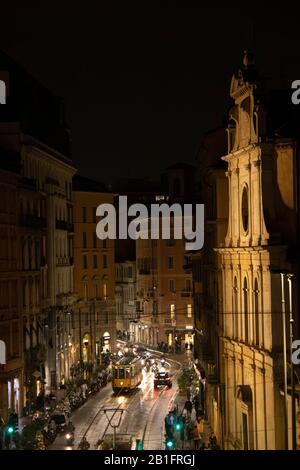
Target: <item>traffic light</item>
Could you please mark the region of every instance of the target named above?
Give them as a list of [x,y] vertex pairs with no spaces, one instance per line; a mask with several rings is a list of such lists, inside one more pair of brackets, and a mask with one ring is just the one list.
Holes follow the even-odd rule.
[[180,432],[182,428],[182,423],[179,421],[178,421],[175,426],[175,430],[178,432]]
[[173,438],[167,437],[166,442],[166,449],[169,450],[174,449],[174,440]]
[[176,432],[180,432],[183,428],[183,421],[181,416],[175,416],[174,428]]
[[13,426],[9,426],[7,430],[9,435],[13,434],[14,432],[14,427]]
[[136,450],[143,450],[143,443],[142,439],[138,439],[136,443]]

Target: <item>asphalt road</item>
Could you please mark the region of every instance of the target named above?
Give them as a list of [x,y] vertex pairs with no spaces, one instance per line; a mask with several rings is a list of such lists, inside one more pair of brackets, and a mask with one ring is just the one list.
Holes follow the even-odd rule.
[[[84,405],[73,413],[71,419],[75,427],[75,441],[73,447],[67,447],[65,442],[64,435],[59,435],[52,445],[47,448],[50,450],[75,450],[84,435],[90,444],[90,450],[94,450],[98,441],[108,434],[112,435],[113,431],[108,419],[113,417],[111,424],[119,425],[116,431],[118,435],[131,435],[133,439],[143,439],[143,449],[154,450],[164,449],[164,419],[174,400],[178,389],[176,376],[180,368],[180,364],[172,360],[167,359],[169,363],[168,369],[172,376],[173,388],[161,387],[155,391],[153,387],[153,380],[154,376],[152,372],[143,371],[143,380],[139,387],[134,392],[117,396],[113,394],[111,383],[89,399]],[[118,409],[116,411],[103,411],[108,409]]]

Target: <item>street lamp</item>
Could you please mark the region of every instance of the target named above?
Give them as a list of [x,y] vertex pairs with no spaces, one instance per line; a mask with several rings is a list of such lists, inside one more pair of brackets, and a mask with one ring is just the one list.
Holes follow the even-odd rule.
[[297,450],[296,424],[296,420],[295,397],[295,393],[294,370],[294,365],[292,360],[293,350],[293,327],[294,321],[293,316],[292,293],[292,282],[293,274],[289,273],[287,276],[289,291],[289,312],[290,334],[290,356],[291,378],[291,396],[292,404],[291,408],[292,418],[292,450]]
[[288,282],[289,302],[289,315],[290,337],[290,342],[289,346],[290,354],[290,363],[291,385],[291,406],[292,440],[292,449],[296,450],[297,446],[296,439],[296,420],[295,397],[294,368],[292,360],[293,348],[293,327],[294,321],[293,317],[292,294],[292,282],[293,274],[286,272],[280,272],[281,280],[281,292],[282,314],[283,343],[284,388],[284,410],[285,432],[285,449],[288,450],[288,388],[287,365],[287,350],[286,327],[286,308],[285,306],[286,302],[285,297],[284,280],[285,274]]
[[284,277],[284,273],[280,273],[281,279],[281,292],[282,314],[282,318],[283,340],[283,355],[284,377],[284,411],[285,433],[285,449],[288,450],[288,410],[287,387],[287,361],[286,338],[286,317],[285,300]]

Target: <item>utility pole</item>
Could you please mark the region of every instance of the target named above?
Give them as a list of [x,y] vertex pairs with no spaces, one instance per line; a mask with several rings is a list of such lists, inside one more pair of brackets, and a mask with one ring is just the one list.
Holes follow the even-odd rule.
[[295,391],[294,370],[294,366],[292,361],[293,347],[292,348],[293,342],[293,325],[294,321],[293,316],[292,293],[292,280],[293,274],[288,274],[287,277],[289,289],[289,313],[290,335],[290,356],[291,378],[291,397],[292,403],[291,407],[292,419],[292,450],[297,450],[296,423],[296,418],[295,397]]
[[286,318],[285,301],[284,278],[284,273],[280,273],[281,279],[281,292],[282,314],[282,318],[283,340],[283,355],[284,377],[284,415],[285,431],[284,435],[285,447],[284,445],[285,450],[288,450],[288,412],[287,389],[287,367],[286,334]]

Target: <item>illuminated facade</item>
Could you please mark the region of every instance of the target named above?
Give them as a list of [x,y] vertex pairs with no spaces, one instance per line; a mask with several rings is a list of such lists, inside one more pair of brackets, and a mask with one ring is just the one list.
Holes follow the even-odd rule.
[[[0,364],[0,415],[2,419],[6,420],[11,412],[15,411],[20,415],[22,411],[23,395],[23,365],[22,342],[22,323],[20,299],[21,298],[20,291],[21,287],[20,282],[20,273],[18,242],[17,194],[18,174],[18,167],[14,169],[10,167],[6,169],[6,164],[3,168],[2,163],[11,164],[13,156],[0,149],[0,231],[1,235],[0,248],[0,340],[5,343],[5,364]],[[9,162],[2,160],[10,158]]]
[[[228,449],[285,449],[284,396],[282,386],[284,378],[281,310],[282,306],[280,272],[297,273],[297,268],[292,247],[297,243],[297,225],[296,202],[297,198],[296,179],[296,146],[288,127],[278,126],[285,120],[283,114],[279,115],[281,120],[277,123],[274,108],[271,123],[278,125],[272,128],[268,116],[268,103],[257,99],[257,78],[251,55],[245,54],[243,68],[232,78],[230,94],[235,103],[230,113],[228,129],[228,154],[222,158],[227,164],[227,175],[229,187],[229,214],[227,236],[217,250],[219,257],[219,288],[218,292],[220,335],[220,363],[221,381],[224,385],[224,446]],[[290,395],[289,398],[289,434],[289,447],[291,447]],[[285,283],[287,311],[295,306],[290,304]],[[297,291],[295,284],[293,290]]]
[[[165,343],[170,350],[181,350],[187,347],[192,348],[194,341],[194,318],[192,276],[191,272],[185,271],[184,267],[189,261],[185,251],[185,239],[172,239],[172,227],[171,230],[171,240],[162,240],[140,239],[136,240],[137,284],[137,309],[140,320],[133,326],[135,338],[144,343],[156,346],[161,342]],[[166,170],[165,185],[167,196],[158,195],[156,202],[163,203],[167,197],[168,204],[177,203],[188,203],[193,201],[194,191],[194,182],[193,178],[194,168],[189,165],[177,163]]]
[[115,273],[114,240],[109,239],[105,240],[98,239],[96,235],[96,209],[100,204],[107,203],[113,204],[114,195],[107,192],[105,186],[75,175],[74,180],[74,226],[75,230],[74,245],[74,259],[75,263],[74,284],[78,300],[74,311],[75,359],[85,362],[94,361],[100,358],[100,352],[114,351],[116,340],[116,317],[115,294]]

